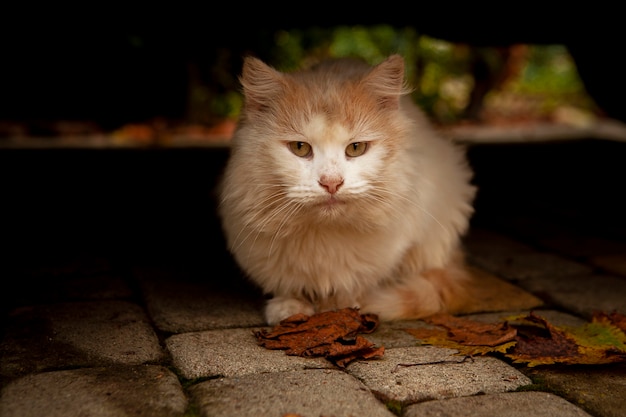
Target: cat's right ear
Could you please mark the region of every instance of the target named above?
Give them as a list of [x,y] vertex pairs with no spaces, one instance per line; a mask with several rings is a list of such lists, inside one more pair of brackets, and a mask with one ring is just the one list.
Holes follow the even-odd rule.
[[249,115],[263,111],[284,88],[284,79],[282,73],[274,69],[259,59],[254,57],[249,56],[244,58],[242,73],[239,79],[243,88],[244,100],[244,107]]

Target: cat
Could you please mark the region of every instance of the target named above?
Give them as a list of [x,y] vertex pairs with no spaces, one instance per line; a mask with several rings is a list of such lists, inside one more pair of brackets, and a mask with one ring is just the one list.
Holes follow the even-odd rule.
[[229,251],[246,275],[269,296],[264,312],[267,323],[271,325],[297,313],[310,314],[353,306],[363,313],[377,314],[381,320],[420,318],[442,312],[455,313],[467,300],[466,290],[472,285],[463,260],[462,237],[469,227],[476,187],[472,183],[473,172],[461,147],[436,134],[424,113],[414,103],[405,79],[404,58],[394,53],[375,66],[350,58],[329,59],[311,67],[282,73],[254,56],[244,57],[240,79],[244,99],[240,118],[230,144],[230,153],[219,184],[219,215]]

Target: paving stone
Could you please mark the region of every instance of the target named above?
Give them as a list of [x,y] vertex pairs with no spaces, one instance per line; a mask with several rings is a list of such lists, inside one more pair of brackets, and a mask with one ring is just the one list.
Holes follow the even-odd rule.
[[[588,322],[586,319],[556,310],[550,310],[534,309],[532,314],[542,317],[552,324],[558,326],[569,326],[574,327],[583,325]],[[487,323],[495,323],[504,321],[511,317],[523,316],[529,314],[529,311],[508,311],[510,312],[488,313],[478,314],[463,316],[466,318],[477,321]]]
[[592,268],[584,264],[550,253],[538,251],[531,246],[493,232],[478,229],[473,231],[467,236],[465,245],[467,252],[468,262],[492,273],[499,277],[514,281],[523,281],[530,278],[548,278],[554,276],[585,274],[592,273]]
[[279,416],[318,417],[322,416],[347,417],[361,416],[376,417],[395,417],[361,382],[338,370],[304,370],[251,375],[235,378],[221,378],[200,383],[190,388],[193,399],[202,414],[217,417],[242,417]]
[[406,331],[406,329],[429,328],[433,328],[434,326],[428,324],[421,320],[398,320],[396,321],[381,322],[376,330],[373,333],[362,335],[368,340],[375,344],[377,346],[384,346],[386,349],[400,347],[410,347],[418,345],[418,340]]
[[241,328],[239,329],[227,329],[181,334],[169,337],[165,342],[167,347],[171,354],[173,363],[183,377],[189,379],[204,377],[227,376],[240,376],[255,373],[262,373],[314,368],[334,368],[331,363],[322,358],[306,358],[286,355],[283,350],[269,350],[257,344],[251,328]]
[[603,311],[607,312],[616,311],[626,315],[626,280],[620,277],[596,274],[595,275],[554,276],[547,279],[537,277],[523,282],[524,287],[536,294],[541,294],[543,298],[555,305],[588,318],[594,311]]
[[475,299],[470,303],[464,307],[460,314],[465,314],[503,311],[512,309],[527,310],[535,308],[544,305],[543,301],[539,298],[525,290],[484,270],[473,267],[468,268],[473,277],[474,283]]
[[82,301],[112,299],[130,299],[134,293],[127,281],[106,259],[87,257],[87,259],[56,259],[37,264],[18,267],[8,271],[0,270],[0,274],[10,279],[11,285],[4,288],[0,293],[0,305],[8,311],[16,307],[35,304],[47,304],[74,301]]
[[[182,333],[221,328],[266,325],[263,316],[263,300],[260,294],[254,288],[244,285],[225,287],[216,286],[213,279],[200,280],[195,277],[190,278],[179,272],[166,272],[159,270],[145,270],[135,271],[140,283],[148,311],[156,326],[162,331],[170,333]],[[177,273],[182,276],[172,275]]]
[[62,285],[56,285],[49,293],[55,294],[56,298],[60,300],[73,300],[77,301],[82,300],[117,299],[131,298],[134,294],[132,290],[124,278],[114,274],[108,274],[104,275],[96,275],[88,277],[74,277],[63,282]]
[[487,230],[477,229],[472,229],[464,239],[464,246],[468,263],[496,274],[503,263],[510,258],[526,254],[534,254],[536,250],[529,246],[499,234]]
[[156,361],[164,358],[164,353],[143,309],[135,304],[124,301],[109,300],[105,301],[80,302],[26,307],[16,310],[10,315],[1,347],[0,368],[0,375],[13,377],[36,371],[81,366],[96,366],[114,364],[126,364],[130,365]]
[[30,281],[28,278],[20,284],[21,288],[12,288],[11,299],[7,301],[14,306],[36,303],[41,304],[46,304],[73,301],[81,301],[115,299],[129,299],[134,295],[132,290],[124,278],[115,274],[104,274],[84,277],[80,276],[71,276],[40,278],[36,281]]
[[469,360],[454,354],[456,350],[428,346],[386,349],[384,356],[378,360],[354,362],[347,367],[348,372],[359,379],[380,398],[386,401],[392,401],[407,404],[436,399],[511,391],[531,383],[530,379],[516,369],[497,359],[490,357],[480,357]]
[[623,417],[626,413],[626,364],[614,364],[603,366],[575,366],[531,368],[523,371],[528,375],[538,384],[542,385],[544,389],[551,391],[579,406],[595,416],[600,417]]
[[496,253],[481,255],[471,255],[471,262],[498,276],[518,283],[522,286],[523,282],[530,279],[550,279],[557,277],[588,274],[592,273],[593,269],[587,265],[569,260],[553,254],[540,252],[522,253],[517,252],[508,254]]
[[470,417],[483,417],[487,416],[508,417],[592,417],[588,413],[571,403],[551,393],[539,392],[514,392],[506,393],[465,397],[426,402],[408,406],[402,417],[455,417],[459,416]]
[[504,233],[508,236],[515,236],[515,239],[528,245],[534,246],[545,239],[549,239],[563,236],[575,238],[576,235],[572,232],[571,228],[554,221],[551,215],[546,218],[538,218],[534,216],[521,215],[517,214],[506,218],[499,229],[499,233]]
[[609,273],[616,274],[626,278],[626,250],[623,252],[618,254],[608,255],[600,255],[592,257],[589,260],[591,264]]
[[475,257],[479,259],[494,256],[499,258],[509,256],[513,254],[528,253],[533,253],[537,251],[533,247],[496,232],[478,228],[472,228],[464,238],[464,245],[467,253],[470,258]]
[[66,417],[70,416],[115,417],[140,416],[151,417],[181,417],[187,406],[187,399],[176,376],[166,368],[161,366],[142,366],[121,366],[106,368],[90,368],[32,374],[16,380],[4,387],[0,396],[0,416],[5,417]]
[[593,258],[597,256],[620,256],[623,258],[626,253],[626,245],[625,243],[597,237],[585,235],[575,235],[568,231],[564,231],[553,237],[542,237],[538,238],[538,242],[543,248],[572,258],[587,259]]

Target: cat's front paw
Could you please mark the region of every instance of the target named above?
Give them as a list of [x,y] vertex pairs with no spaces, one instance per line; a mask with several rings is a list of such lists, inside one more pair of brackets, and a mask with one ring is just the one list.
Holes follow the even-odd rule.
[[269,325],[274,325],[287,318],[295,314],[302,313],[302,314],[311,315],[315,313],[313,305],[306,301],[295,298],[285,297],[275,297],[268,301],[265,310],[265,316],[266,320]]

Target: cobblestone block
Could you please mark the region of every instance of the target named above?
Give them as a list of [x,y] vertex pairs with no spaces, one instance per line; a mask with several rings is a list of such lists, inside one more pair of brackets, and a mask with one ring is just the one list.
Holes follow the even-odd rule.
[[479,357],[470,359],[455,355],[455,350],[426,346],[422,347],[387,349],[383,358],[379,360],[354,362],[347,367],[348,372],[360,380],[380,398],[386,401],[393,401],[405,404],[409,404],[429,400],[512,391],[522,386],[530,384],[531,380],[516,369],[497,359],[490,357]]
[[175,335],[166,340],[166,345],[172,356],[173,364],[186,379],[193,379],[203,377],[226,376],[240,376],[255,373],[264,373],[313,368],[333,368],[332,364],[322,358],[305,358],[287,355],[281,350],[269,350],[257,345],[252,329],[244,328],[240,329],[227,329]]

